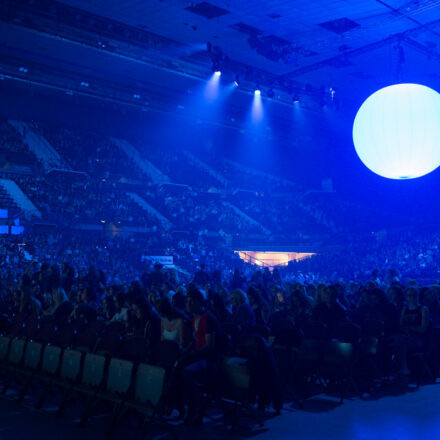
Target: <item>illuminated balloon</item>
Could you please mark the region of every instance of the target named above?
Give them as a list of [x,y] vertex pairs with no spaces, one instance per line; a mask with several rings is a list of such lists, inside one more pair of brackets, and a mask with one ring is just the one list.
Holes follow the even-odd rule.
[[353,127],[353,139],[356,151],[362,162],[373,172],[390,179],[412,179],[428,174],[437,168],[440,164],[440,94],[428,87],[415,84],[397,84],[379,90],[370,96],[362,105],[356,115]]

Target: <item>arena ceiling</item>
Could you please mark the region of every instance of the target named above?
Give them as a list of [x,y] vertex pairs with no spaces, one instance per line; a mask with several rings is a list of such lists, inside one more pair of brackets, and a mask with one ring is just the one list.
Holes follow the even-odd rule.
[[189,46],[196,53],[204,48],[208,41],[217,46],[230,58],[274,74],[281,81],[288,78],[318,86],[323,85],[337,87],[343,91],[350,82],[358,85],[364,83],[374,87],[403,80],[409,81],[421,78],[431,83],[439,81],[438,64],[440,57],[440,0],[310,0],[306,2],[295,0],[215,0],[196,2],[176,0],[61,0],[66,4],[95,13],[165,37]]
[[[4,0],[0,4],[0,73],[34,79],[37,71],[39,80],[58,83],[62,81],[73,89],[79,80],[91,85],[87,92],[95,92],[97,83],[108,90],[120,90],[129,97],[139,94],[146,97],[144,103],[185,100],[183,96],[209,77],[212,60],[207,51],[207,42],[220,49],[226,58],[225,69],[230,82],[236,73],[248,81],[248,90],[252,91],[256,84],[263,85],[263,92],[272,87],[287,93],[287,101],[292,104],[292,96],[298,90],[309,90],[311,100],[319,101],[320,91],[334,88],[346,107],[355,108],[375,89],[397,82],[419,82],[440,90],[440,46],[440,0],[310,0],[306,2],[295,0],[216,0],[192,2],[176,0]],[[248,97],[235,96],[236,114],[248,107]],[[23,66],[28,70],[25,74],[18,68]],[[229,121],[237,117],[230,113]]]

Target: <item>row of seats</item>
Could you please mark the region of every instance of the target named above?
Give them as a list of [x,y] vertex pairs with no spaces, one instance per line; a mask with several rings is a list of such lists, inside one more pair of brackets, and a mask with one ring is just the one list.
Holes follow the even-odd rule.
[[[35,408],[41,408],[52,391],[61,390],[57,414],[62,415],[76,393],[82,396],[85,402],[79,424],[84,427],[98,403],[105,402],[111,406],[107,435],[113,434],[125,411],[134,410],[144,417],[144,431],[154,424],[168,431],[170,427],[159,421],[168,409],[167,405],[174,364],[180,353],[178,346],[170,342],[164,342],[155,347],[149,347],[144,337],[124,337],[125,326],[119,322],[107,324],[99,321],[81,322],[76,321],[68,322],[63,328],[59,328],[51,321],[31,325],[24,323],[19,327],[12,327],[6,335],[0,336],[0,371],[3,376],[2,394],[13,386],[18,385],[18,400],[23,400],[38,383],[39,393],[36,397]],[[250,409],[249,392],[250,374],[246,359],[225,357],[222,364],[222,396],[209,397],[214,400],[223,402],[221,409],[225,411],[232,405],[232,422],[235,428],[241,408]],[[15,330],[28,329],[16,336]]]
[[56,388],[62,389],[62,397],[58,410],[58,416],[63,413],[73,393],[78,393],[88,399],[79,424],[84,427],[96,404],[101,401],[107,401],[113,405],[112,415],[108,433],[113,432],[117,415],[127,408],[133,408],[148,416],[157,415],[163,395],[165,376],[165,368],[145,363],[136,364],[132,361],[115,357],[107,358],[104,354],[86,353],[79,350],[61,347],[54,345],[6,336],[0,336],[0,359],[2,370],[5,374],[2,392],[5,393],[17,378],[23,379],[18,400],[24,399],[34,382],[40,382],[42,388],[35,407],[41,408],[50,391]]

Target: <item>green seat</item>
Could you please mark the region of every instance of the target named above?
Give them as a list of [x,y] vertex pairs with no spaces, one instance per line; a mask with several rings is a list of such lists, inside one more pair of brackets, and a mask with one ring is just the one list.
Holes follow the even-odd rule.
[[231,357],[226,357],[223,361],[222,370],[227,381],[227,385],[236,389],[246,390],[249,388],[250,378],[249,369],[247,364],[247,360],[243,358]]
[[301,344],[298,357],[299,355],[298,361],[301,363],[308,363],[312,364],[319,363],[322,357],[322,341],[314,339],[304,339]]
[[7,359],[9,351],[10,341],[11,343],[11,338],[9,337],[4,336],[0,336],[0,361],[4,361]]
[[72,350],[66,349],[63,354],[61,369],[60,375],[62,379],[66,379],[70,381],[75,381],[79,376],[81,365],[82,352],[77,350]]
[[324,354],[323,358],[325,366],[330,366],[345,367],[351,364],[353,360],[353,343],[334,341],[326,341],[324,347]]
[[26,341],[23,339],[13,339],[11,343],[8,359],[9,363],[17,365],[21,362],[23,358]]
[[42,372],[46,374],[53,375],[57,372],[60,362],[61,353],[62,349],[58,346],[48,345],[44,350],[42,366]]
[[373,356],[373,357],[377,355],[379,346],[379,339],[376,337],[371,336],[369,337],[363,337],[360,339],[359,346],[360,356]]
[[90,353],[86,353],[85,357],[81,382],[82,385],[93,388],[98,388],[101,384],[103,380],[104,376],[105,364],[106,360],[105,356]]
[[154,366],[147,364],[140,364],[136,372],[135,379],[135,398],[136,402],[142,405],[156,407],[162,396],[165,377],[165,371],[162,367]]
[[39,366],[43,349],[43,344],[31,341],[27,344],[25,352],[24,364],[25,368],[31,369],[32,370],[36,370]]
[[112,358],[110,362],[107,383],[107,391],[118,394],[126,394],[128,391],[130,386],[133,367],[133,362],[116,358]]

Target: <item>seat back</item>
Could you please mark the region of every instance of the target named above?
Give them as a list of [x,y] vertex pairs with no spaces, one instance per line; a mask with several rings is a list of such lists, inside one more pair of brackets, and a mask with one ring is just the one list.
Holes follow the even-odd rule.
[[331,341],[326,341],[324,347],[324,361],[325,365],[339,366],[341,367],[348,366],[352,362],[353,358],[353,344],[347,342]]
[[50,345],[46,346],[43,354],[42,371],[52,375],[56,373],[59,366],[62,349],[57,346]]
[[67,379],[71,381],[75,381],[78,377],[80,372],[81,366],[81,360],[82,354],[79,350],[74,350],[66,349],[63,354],[61,368],[61,377]]
[[25,367],[33,369],[37,369],[40,362],[43,349],[43,345],[41,343],[30,341],[26,346],[24,363]]
[[112,358],[110,362],[107,383],[107,391],[114,392],[120,394],[124,394],[128,392],[131,383],[131,379],[133,367],[133,362],[116,358]]
[[227,386],[237,389],[247,390],[249,388],[250,380],[250,375],[248,366],[246,358],[229,357],[225,357],[223,361],[222,367],[222,371],[225,378],[227,382]]
[[9,337],[4,336],[0,336],[0,361],[2,361],[6,360],[9,352],[9,348],[11,340],[11,338]]
[[154,407],[158,404],[162,396],[165,376],[165,369],[161,367],[141,363],[138,367],[135,377],[135,400],[139,403]]
[[322,357],[322,341],[314,339],[303,339],[300,347],[299,354],[299,363],[306,363],[310,364],[311,363],[315,364],[320,362]]
[[369,337],[362,337],[360,338],[358,346],[359,350],[359,354],[362,356],[376,356],[378,352],[379,343],[379,339],[376,337],[371,336]]
[[14,364],[18,364],[22,361],[24,353],[26,342],[24,339],[13,339],[10,347],[8,359],[9,362]]
[[105,356],[91,353],[86,353],[85,357],[81,382],[83,384],[95,388],[99,387],[103,381],[105,368],[106,359]]

